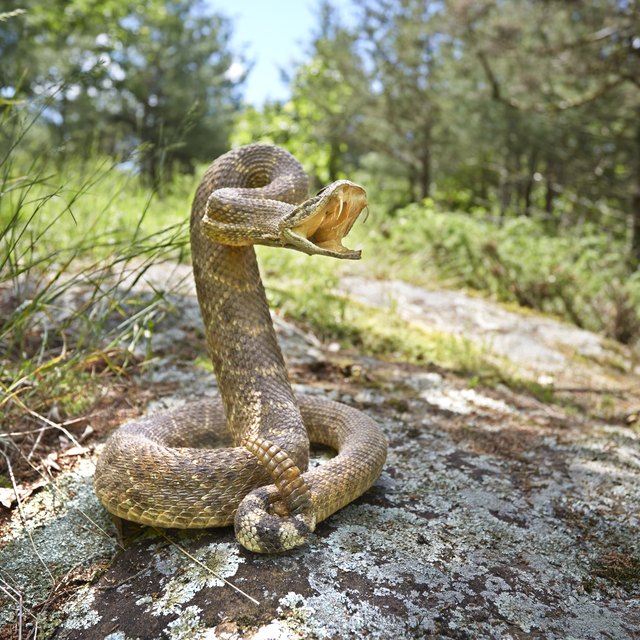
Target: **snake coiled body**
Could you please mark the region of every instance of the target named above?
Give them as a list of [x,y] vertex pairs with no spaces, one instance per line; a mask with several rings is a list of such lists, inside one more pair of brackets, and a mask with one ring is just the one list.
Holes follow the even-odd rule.
[[[354,259],[360,256],[340,243],[366,203],[363,189],[347,181],[337,181],[307,201],[307,179],[299,163],[286,151],[270,145],[249,145],[220,156],[207,170],[196,192],[191,214],[191,240],[194,277],[208,345],[220,391],[221,401],[202,401],[121,426],[108,441],[99,460],[94,483],[98,497],[113,516],[158,527],[197,528],[235,525],[237,538],[248,549],[271,553],[300,545],[317,523],[363,494],[379,476],[386,457],[386,441],[378,425],[361,411],[315,396],[294,397],[269,312],[252,244],[263,244],[293,248],[307,253]],[[336,457],[307,472],[310,440],[336,449]]]

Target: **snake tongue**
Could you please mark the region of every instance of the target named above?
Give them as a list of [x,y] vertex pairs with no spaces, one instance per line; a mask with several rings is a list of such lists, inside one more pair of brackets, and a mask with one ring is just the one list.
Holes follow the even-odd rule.
[[349,249],[342,244],[342,240],[349,232],[361,212],[367,205],[366,193],[363,188],[349,181],[343,180],[331,184],[312,200],[317,200],[309,209],[310,213],[297,220],[287,233],[287,240],[296,248],[310,254],[318,254],[351,259],[360,259],[360,251]]

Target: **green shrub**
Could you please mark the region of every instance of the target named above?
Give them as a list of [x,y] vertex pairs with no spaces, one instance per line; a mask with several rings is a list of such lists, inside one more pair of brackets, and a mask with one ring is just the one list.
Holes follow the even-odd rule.
[[[0,428],[33,411],[45,415],[54,409],[68,415],[81,411],[99,387],[95,377],[102,371],[122,372],[131,359],[126,345],[135,343],[139,335],[148,330],[163,295],[159,292],[143,299],[131,289],[152,262],[166,257],[181,258],[185,253],[190,184],[175,183],[162,199],[142,186],[135,175],[118,167],[113,160],[97,157],[85,162],[73,158],[61,165],[52,150],[38,155],[23,153],[20,144],[34,123],[21,112],[7,108],[0,116],[4,134],[0,148],[0,412],[5,418]],[[80,403],[74,393],[85,398]]]
[[563,317],[583,328],[598,331],[626,343],[635,342],[640,335],[640,272],[630,274],[623,258],[624,247],[621,241],[613,239],[593,225],[587,225],[553,236],[546,235],[543,225],[530,218],[522,217],[507,219],[502,222],[468,214],[437,212],[429,201],[421,205],[411,205],[403,209],[379,232],[369,233],[368,244],[387,244],[386,256],[396,254],[392,261],[403,266],[398,270],[406,277],[419,278],[430,269],[454,284],[488,292],[500,301],[510,302]]

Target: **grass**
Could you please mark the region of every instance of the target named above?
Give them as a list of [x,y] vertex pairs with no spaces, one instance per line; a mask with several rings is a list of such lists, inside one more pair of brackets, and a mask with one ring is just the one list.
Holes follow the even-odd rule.
[[[188,253],[185,215],[176,214],[175,209],[188,209],[190,182],[177,183],[160,198],[141,185],[137,177],[119,169],[110,161],[98,157],[86,163],[72,162],[61,165],[47,155],[22,156],[19,146],[3,147],[0,138],[0,487],[15,492],[47,482],[72,461],[55,456],[79,441],[80,431],[73,435],[74,427],[89,427],[87,420],[74,418],[89,415],[107,389],[119,376],[127,375],[140,360],[138,345],[148,336],[163,305],[165,291],[142,292],[136,286],[149,267],[161,259],[183,259]],[[22,611],[21,585],[11,585],[0,577],[0,600]],[[33,564],[41,574],[58,570],[46,565],[31,537]],[[3,135],[14,124],[6,110],[0,126]],[[17,509],[30,537],[18,498]],[[26,637],[35,637],[34,628],[25,627]],[[2,510],[3,524],[11,512]],[[39,604],[39,611],[47,608],[47,602]],[[16,628],[24,630],[19,618]]]
[[[192,179],[175,183],[160,199],[129,172],[123,171],[111,161],[100,157],[84,163],[73,161],[60,165],[47,154],[26,156],[20,151],[20,134],[33,123],[15,120],[24,117],[6,110],[2,117],[3,132],[15,130],[7,146],[0,145],[0,416],[0,450],[13,457],[21,450],[37,455],[35,435],[10,438],[5,434],[43,425],[51,416],[57,423],[87,411],[95,402],[107,377],[124,374],[139,360],[134,348],[152,330],[164,298],[165,292],[140,292],[137,286],[148,267],[162,259],[182,260],[188,254],[186,216],[178,212],[187,210]],[[0,474],[5,465],[0,457]]]
[[420,204],[411,205],[399,211],[391,218],[386,217],[370,227],[364,239],[365,245],[387,259],[377,263],[381,272],[419,283],[435,280],[457,287],[466,287],[489,294],[499,300],[561,317],[580,327],[599,332],[624,343],[634,344],[640,337],[640,271],[632,272],[620,257],[625,254],[625,239],[613,237],[595,226],[588,224],[549,235],[542,223],[527,217],[496,220],[487,216],[438,211],[430,200]]

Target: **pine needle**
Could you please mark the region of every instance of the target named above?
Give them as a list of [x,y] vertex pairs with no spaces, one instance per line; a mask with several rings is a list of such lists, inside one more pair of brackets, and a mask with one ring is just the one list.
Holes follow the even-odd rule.
[[172,545],[178,549],[182,553],[198,565],[232,588],[255,604],[259,606],[260,602],[220,575],[191,554],[179,544],[174,541],[162,531],[154,528],[154,531],[160,535]]
[[29,538],[33,551],[51,579],[52,583],[55,583],[55,579],[38,550],[33,539],[31,532],[27,526],[27,521],[22,506],[22,502],[9,457],[1,450],[0,454],[4,457],[15,495],[21,520],[24,528]]

